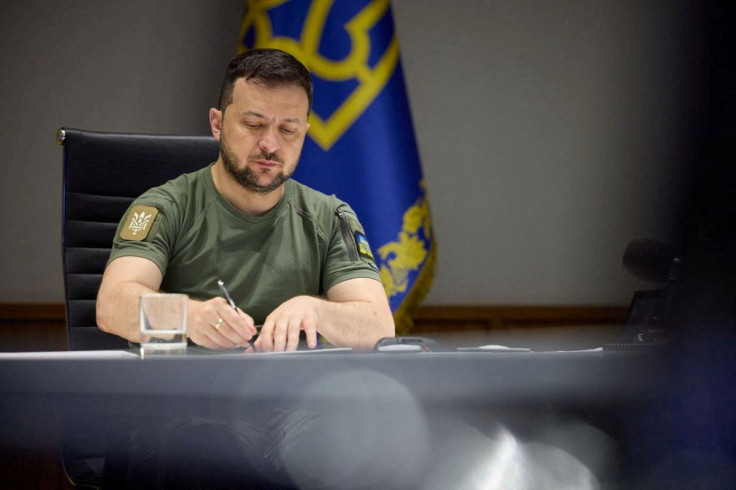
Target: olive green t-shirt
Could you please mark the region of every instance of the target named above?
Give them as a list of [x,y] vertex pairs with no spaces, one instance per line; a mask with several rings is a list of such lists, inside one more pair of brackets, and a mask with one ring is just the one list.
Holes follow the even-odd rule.
[[286,181],[283,197],[275,207],[263,216],[255,217],[244,214],[228,203],[215,188],[209,166],[198,171],[184,175],[146,192],[133,203],[118,227],[108,263],[122,256],[136,256],[152,260],[163,273],[162,291],[188,294],[192,298],[205,300],[221,294],[216,281],[221,278],[228,287],[235,303],[259,324],[280,304],[296,295],[323,295],[334,285],[351,278],[380,278],[363,229],[351,208],[334,196],[328,196],[292,180]]

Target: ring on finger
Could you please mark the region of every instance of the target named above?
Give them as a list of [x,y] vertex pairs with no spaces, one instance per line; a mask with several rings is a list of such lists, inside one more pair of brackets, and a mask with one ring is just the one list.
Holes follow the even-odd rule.
[[214,328],[214,329],[219,331],[219,329],[222,324],[224,320],[220,317],[219,317],[217,322],[211,326]]

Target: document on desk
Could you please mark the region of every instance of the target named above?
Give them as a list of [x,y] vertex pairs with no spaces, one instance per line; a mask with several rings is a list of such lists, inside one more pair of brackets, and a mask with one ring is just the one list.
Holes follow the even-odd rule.
[[200,356],[238,356],[253,357],[251,356],[296,355],[302,354],[311,355],[352,352],[352,348],[348,347],[321,348],[319,349],[303,349],[294,351],[254,352],[247,352],[242,348],[238,349],[220,350],[214,350],[203,348],[196,346],[190,346],[187,355]]
[[483,345],[485,346],[469,347],[458,347],[457,350],[461,352],[484,352],[493,353],[516,352],[543,353],[543,354],[556,353],[585,353],[604,352],[602,347],[587,349],[563,350],[533,350],[529,348],[510,347],[499,345]]
[[22,352],[0,353],[0,361],[5,360],[92,360],[101,359],[99,360],[110,359],[138,359],[139,355],[133,352],[124,350],[96,350],[94,351],[57,351],[35,352]]
[[307,349],[292,351],[283,351],[261,352],[255,353],[258,355],[283,355],[306,354],[311,355],[318,354],[343,353],[352,351],[352,348],[348,347],[332,347],[328,348],[312,349]]
[[588,353],[603,352],[603,347],[599,347],[595,348],[586,349],[566,350],[544,351],[536,351],[534,352],[547,353]]

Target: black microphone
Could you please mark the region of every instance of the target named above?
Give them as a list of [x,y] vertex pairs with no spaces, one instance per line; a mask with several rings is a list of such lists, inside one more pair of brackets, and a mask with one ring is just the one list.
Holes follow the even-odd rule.
[[651,283],[662,283],[676,280],[681,263],[676,248],[670,245],[653,239],[635,239],[628,244],[623,257],[623,265],[625,269],[639,279]]
[[673,287],[677,280],[682,262],[675,247],[657,240],[644,238],[632,240],[627,246],[623,258],[623,265],[625,269],[640,280],[661,285],[659,290],[647,291],[649,300],[634,294],[622,340],[604,345],[604,350],[625,351],[654,349],[668,346],[670,342],[666,329],[673,299]]

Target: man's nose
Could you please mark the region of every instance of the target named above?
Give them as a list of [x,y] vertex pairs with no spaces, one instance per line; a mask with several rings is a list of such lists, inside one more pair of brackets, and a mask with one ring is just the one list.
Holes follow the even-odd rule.
[[280,141],[279,139],[278,128],[273,126],[267,126],[264,131],[259,141],[258,145],[261,150],[267,153],[273,153],[277,151],[280,147]]

